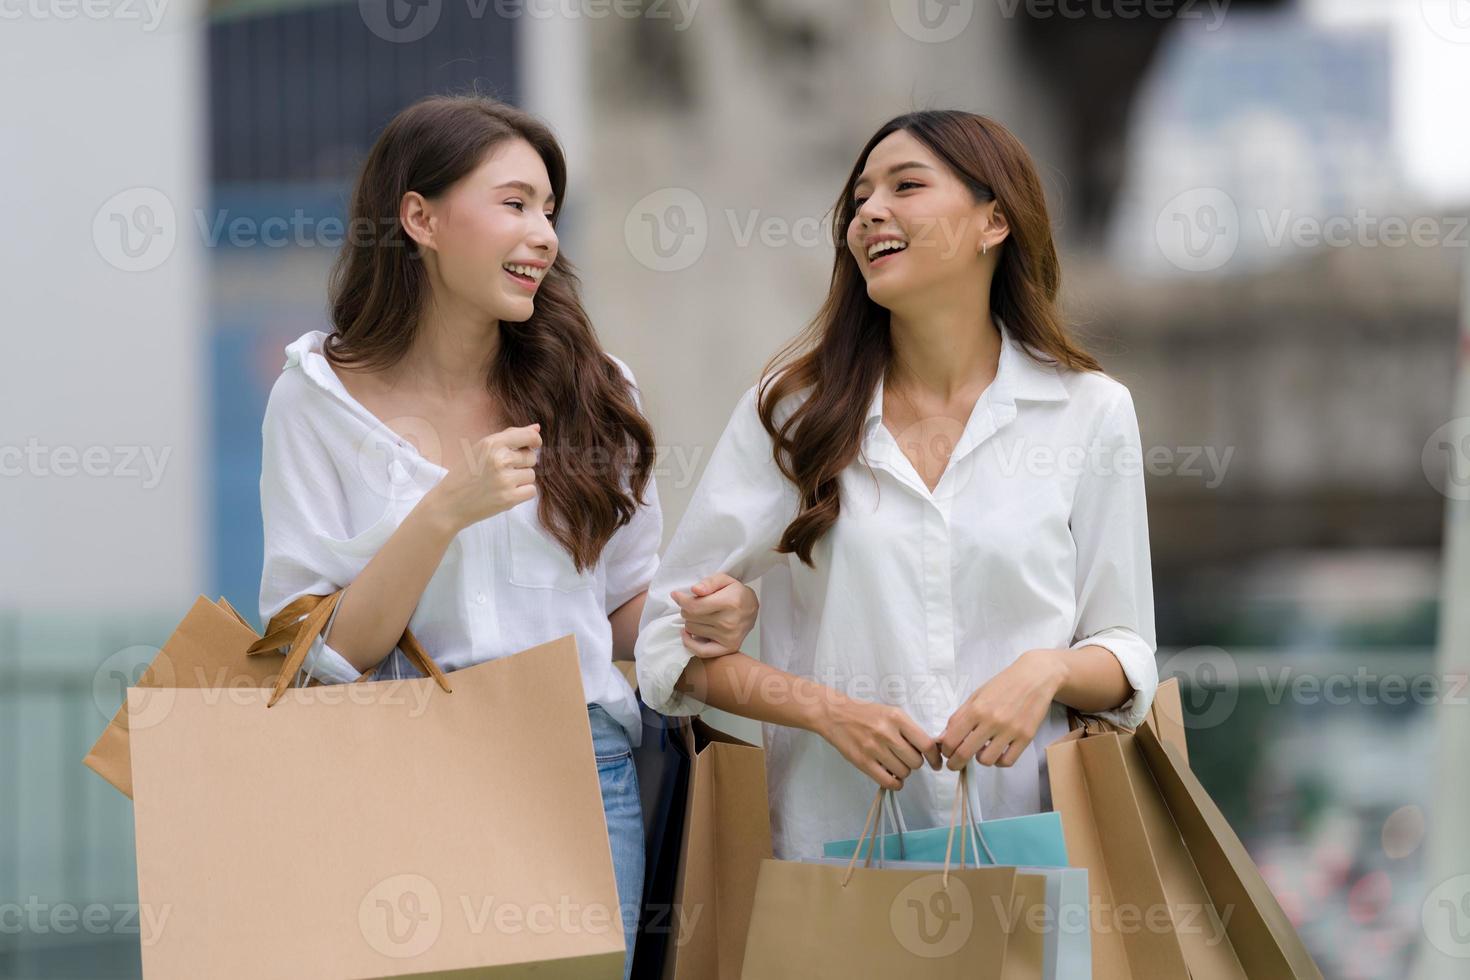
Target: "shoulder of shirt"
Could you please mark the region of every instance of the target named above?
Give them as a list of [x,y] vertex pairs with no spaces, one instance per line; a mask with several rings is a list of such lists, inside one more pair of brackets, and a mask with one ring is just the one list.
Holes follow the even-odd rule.
[[316,382],[309,378],[298,361],[286,364],[272,384],[267,401],[267,414],[305,410],[315,397]]
[[607,357],[617,366],[628,381],[635,389],[639,388],[636,378],[632,370],[628,364],[620,358],[610,352],[604,351]]
[[[747,388],[738,401],[731,421],[742,420],[751,422],[765,434],[765,430],[760,421],[760,406],[762,390],[770,381],[770,377],[763,377],[755,384]],[[772,414],[774,423],[779,426],[807,400],[812,389],[808,387],[788,394],[777,403]]]
[[644,403],[642,391],[632,370],[628,364],[616,355],[604,350],[603,352],[619,369],[631,387],[635,404],[640,411],[644,411]]
[[284,362],[270,389],[265,410],[265,417],[283,421],[293,419],[299,424],[306,423],[317,418],[323,409],[319,398],[327,394],[320,387],[320,383],[308,375],[302,345],[308,342],[310,332],[284,348]]
[[1126,403],[1131,403],[1131,392],[1122,382],[1102,371],[1077,371],[1058,366],[1055,369],[1059,379],[1068,391],[1068,396],[1085,414],[1108,413]]

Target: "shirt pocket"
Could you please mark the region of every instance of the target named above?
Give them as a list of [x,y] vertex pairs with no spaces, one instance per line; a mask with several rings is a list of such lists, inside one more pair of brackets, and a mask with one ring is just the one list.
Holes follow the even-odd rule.
[[511,509],[504,524],[506,539],[508,578],[513,585],[530,588],[549,589],[564,592],[578,592],[592,588],[594,575],[590,571],[584,574],[578,570],[564,547],[543,528],[537,516],[536,501],[532,499]]
[[348,539],[324,538],[331,549],[339,554],[353,558],[370,558],[378,552],[400,525],[414,504],[408,501],[394,500],[387,503],[381,515],[367,528]]

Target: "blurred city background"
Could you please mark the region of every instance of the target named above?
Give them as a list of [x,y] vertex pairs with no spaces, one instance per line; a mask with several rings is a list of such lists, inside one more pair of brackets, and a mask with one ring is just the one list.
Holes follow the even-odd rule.
[[659,437],[661,494],[670,532],[737,397],[824,297],[832,257],[828,211],[863,141],[887,117],[913,108],[958,107],[997,117],[1029,146],[1044,176],[1063,262],[1067,312],[1080,338],[1133,393],[1146,449],[1161,674],[1184,678],[1192,764],[1270,880],[1328,977],[1470,976],[1470,866],[1452,828],[1470,829],[1463,806],[1464,655],[1448,644],[1446,512],[1470,494],[1470,427],[1455,406],[1470,240],[1470,5],[1463,0],[484,0],[106,0],[0,0],[0,159],[12,232],[3,238],[6,384],[0,388],[0,554],[0,977],[138,977],[131,805],[80,761],[138,673],[199,593],[222,595],[256,621],[262,543],[258,494],[261,412],[289,341],[326,323],[325,288],[355,167],[391,114],[424,94],[475,88],[543,114],[567,146],[572,170],[560,233],[606,347],[634,367]]

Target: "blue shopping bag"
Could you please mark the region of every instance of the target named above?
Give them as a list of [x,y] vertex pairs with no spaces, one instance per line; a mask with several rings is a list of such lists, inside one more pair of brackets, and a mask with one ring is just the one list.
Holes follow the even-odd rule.
[[[977,863],[988,865],[1017,865],[1037,867],[1067,867],[1068,860],[1059,812],[1047,812],[976,822],[982,845]],[[876,844],[887,858],[912,861],[944,861],[949,826],[907,831],[893,799],[894,822],[898,824],[897,832],[880,836]],[[844,858],[852,856],[858,839],[828,841],[824,846],[823,857]]]

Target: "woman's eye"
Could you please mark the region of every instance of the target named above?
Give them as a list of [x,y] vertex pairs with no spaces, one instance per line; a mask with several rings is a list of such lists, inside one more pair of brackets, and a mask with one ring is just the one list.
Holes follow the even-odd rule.
[[858,197],[854,199],[853,204],[855,210],[861,208],[868,198],[866,197]]
[[519,210],[524,210],[524,203],[518,200],[505,201],[506,204]]
[[910,179],[906,179],[899,182],[896,189],[901,191],[907,187],[917,188],[923,186],[915,181]]

